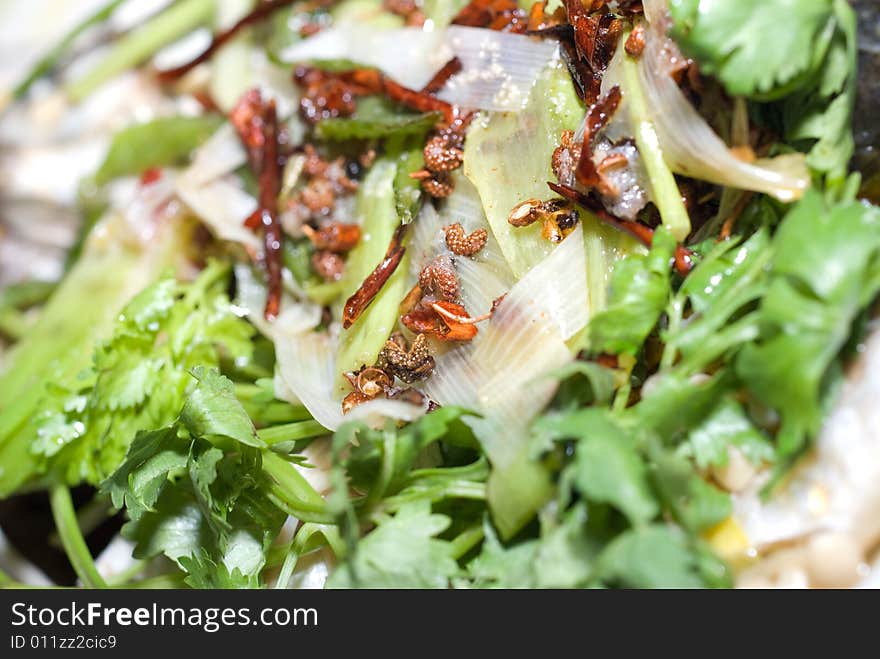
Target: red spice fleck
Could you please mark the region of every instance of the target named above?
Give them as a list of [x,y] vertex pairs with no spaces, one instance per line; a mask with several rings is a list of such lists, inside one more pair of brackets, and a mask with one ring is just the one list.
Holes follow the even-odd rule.
[[337,281],[341,279],[345,269],[345,261],[339,254],[332,251],[320,250],[314,253],[311,260],[312,267],[316,273],[326,281]]
[[150,185],[160,180],[162,176],[162,172],[161,168],[155,167],[150,167],[142,172],[139,179],[141,184],[145,186]]

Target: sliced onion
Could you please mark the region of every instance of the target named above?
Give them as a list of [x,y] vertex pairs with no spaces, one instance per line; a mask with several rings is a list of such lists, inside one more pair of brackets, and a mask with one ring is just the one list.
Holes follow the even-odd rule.
[[176,190],[179,197],[212,231],[220,239],[239,243],[254,250],[259,250],[261,245],[259,237],[242,224],[257,208],[257,200],[241,188],[234,179],[225,177],[200,185],[194,183],[184,174],[179,177]]
[[438,95],[443,100],[466,107],[500,111],[519,109],[527,102],[530,91],[537,77],[549,62],[558,57],[558,47],[553,41],[543,41],[517,34],[462,26],[452,26],[447,29],[447,44],[463,64],[462,71],[451,78]]
[[209,182],[234,171],[246,163],[247,155],[233,126],[229,123],[224,123],[208,140],[195,151],[191,165],[187,168],[186,172],[189,182],[199,185]]
[[[502,466],[515,458],[523,450],[522,442],[516,441],[511,429],[525,430],[553,395],[555,383],[542,375],[572,359],[565,340],[584,327],[589,313],[583,231],[579,225],[545,260],[525,274],[509,291],[490,320],[480,326],[480,332],[471,343],[456,347],[436,356],[436,368],[423,387],[428,396],[442,404],[459,406],[479,412],[481,418],[467,418],[472,427],[496,465]],[[481,296],[479,289],[485,286],[478,261],[470,261],[461,280],[463,298]],[[527,435],[520,431],[520,440]]]
[[316,60],[347,59],[362,65],[374,66],[403,85],[420,90],[442,66],[455,55],[460,59],[463,67],[461,72],[452,77],[438,96],[445,101],[471,108],[501,111],[519,109],[525,103],[536,78],[547,63],[557,57],[558,45],[549,41],[541,41],[522,35],[464,26],[452,26],[444,30],[429,31],[416,28],[404,28],[380,31],[368,26],[347,23],[324,31],[287,49],[282,54],[283,62],[294,63]]
[[[291,335],[281,334],[275,338],[275,345],[278,373],[289,389],[320,424],[331,430],[338,428],[343,419],[341,404],[333,395],[336,377],[335,358],[337,339],[327,333],[307,331]],[[276,391],[276,395],[283,395],[283,391]]]
[[[765,193],[785,202],[796,200],[809,185],[810,177],[802,154],[787,155],[748,163],[736,158],[721,139],[690,103],[663,65],[669,58],[663,53],[675,45],[665,36],[666,0],[644,0],[645,14],[651,24],[646,36],[646,46],[638,61],[639,79],[666,164],[676,173],[722,185]],[[620,119],[626,116],[626,86],[621,64],[626,55],[623,48],[618,48],[603,80],[603,93],[618,84],[624,92],[624,98],[607,133],[609,137],[621,133],[621,125],[614,127]]]

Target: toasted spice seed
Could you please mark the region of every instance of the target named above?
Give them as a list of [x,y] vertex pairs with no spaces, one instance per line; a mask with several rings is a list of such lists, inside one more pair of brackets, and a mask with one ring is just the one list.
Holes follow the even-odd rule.
[[516,227],[523,227],[531,225],[536,221],[541,218],[543,202],[539,199],[529,198],[515,206],[510,212],[508,216],[508,223]]
[[313,270],[324,280],[330,282],[339,281],[343,276],[345,269],[345,261],[343,257],[335,252],[327,250],[319,250],[312,255],[311,262]]
[[454,190],[454,182],[447,175],[441,174],[437,174],[429,178],[426,178],[421,181],[422,188],[431,196],[435,198],[444,198],[450,196]]
[[448,258],[438,257],[422,269],[419,278],[419,286],[423,294],[427,293],[450,302],[455,302],[459,294],[459,282]]
[[643,24],[638,24],[633,29],[626,41],[624,46],[626,53],[633,57],[640,57],[646,45],[645,34],[645,30]]
[[429,343],[426,334],[417,334],[412,344],[408,350],[397,341],[389,339],[380,353],[377,363],[382,368],[402,381],[409,384],[426,377],[432,372],[435,365],[434,359],[431,355]]
[[409,225],[401,224],[395,232],[383,259],[367,277],[357,290],[346,302],[343,309],[343,328],[348,329],[369,305],[399,265],[405,253],[405,249],[402,245],[402,240]]
[[566,185],[572,185],[575,181],[575,170],[580,159],[582,147],[582,142],[578,142],[574,141],[574,132],[570,130],[566,130],[561,133],[559,146],[554,150],[551,160],[551,167],[554,174],[559,182]]
[[[398,400],[418,406],[425,406],[425,402],[427,398],[423,393],[414,388],[410,387],[403,388],[391,387],[386,394],[386,398],[393,400]],[[432,401],[428,400],[427,408],[426,412],[431,411],[431,405]]]
[[326,215],[331,211],[335,204],[335,196],[332,185],[329,180],[322,178],[313,178],[303,189],[300,195],[300,199],[313,214]]
[[423,151],[426,168],[433,172],[448,172],[460,167],[463,161],[463,150],[455,145],[455,140],[447,133],[436,135],[427,141]]
[[466,234],[460,222],[444,227],[446,246],[455,254],[461,256],[472,256],[482,250],[486,243],[488,238],[487,230],[483,228],[479,228],[469,234]]
[[357,375],[355,381],[357,390],[365,395],[373,398],[385,392],[385,390],[393,385],[393,377],[381,369],[376,367],[369,367],[361,370]]

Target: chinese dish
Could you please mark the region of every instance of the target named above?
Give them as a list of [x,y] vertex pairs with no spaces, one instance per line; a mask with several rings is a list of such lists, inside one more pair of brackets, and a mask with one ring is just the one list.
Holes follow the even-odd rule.
[[[854,587],[880,584],[880,329],[880,176],[875,151],[880,18],[872,3],[831,0],[107,0],[68,4],[45,26],[52,0],[0,8],[0,249],[0,578],[2,584],[220,588],[543,588]],[[29,550],[22,529],[31,525],[46,532]]]

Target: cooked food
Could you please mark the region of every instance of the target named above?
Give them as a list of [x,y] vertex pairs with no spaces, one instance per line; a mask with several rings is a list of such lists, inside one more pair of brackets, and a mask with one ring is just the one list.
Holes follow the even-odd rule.
[[[875,319],[880,286],[880,213],[873,113],[877,93],[876,6],[839,0],[115,0],[67,4],[48,40],[28,35],[46,20],[33,3],[7,3],[0,22],[22,24],[2,39],[0,235],[0,526],[8,539],[2,580],[27,584],[228,587],[845,587],[874,584],[880,529],[880,340]],[[40,527],[59,536],[64,554],[29,550],[20,529],[41,517]]]

